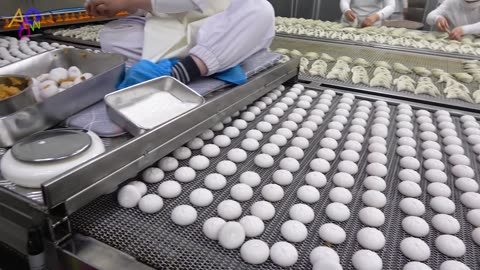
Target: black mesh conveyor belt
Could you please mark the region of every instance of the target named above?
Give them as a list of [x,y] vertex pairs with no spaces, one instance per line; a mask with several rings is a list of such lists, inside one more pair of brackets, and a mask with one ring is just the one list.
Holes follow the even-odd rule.
[[[240,136],[232,140],[231,145],[223,150],[218,157],[210,159],[211,163],[206,170],[198,172],[196,180],[190,183],[182,184],[182,194],[174,199],[165,200],[164,208],[157,214],[143,214],[138,208],[124,209],[118,206],[115,193],[101,197],[71,216],[71,220],[75,231],[90,236],[115,248],[130,254],[142,262],[156,268],[165,269],[282,269],[269,260],[264,264],[255,266],[244,263],[239,254],[239,250],[226,250],[215,241],[209,240],[202,232],[202,225],[206,219],[216,216],[216,207],[222,201],[230,198],[230,188],[237,183],[240,174],[250,170],[259,173],[262,178],[262,184],[254,189],[254,195],[252,199],[241,204],[244,210],[242,216],[249,214],[249,207],[255,202],[261,200],[261,187],[272,182],[271,175],[276,169],[291,141],[283,147],[281,153],[276,157],[274,166],[269,169],[261,169],[255,165],[253,159],[261,151],[250,152],[247,161],[239,164],[237,174],[228,178],[227,186],[222,190],[213,192],[215,201],[209,206],[204,208],[197,208],[198,218],[194,224],[187,227],[176,226],[170,219],[170,213],[175,206],[189,203],[188,195],[196,188],[202,187],[205,176],[214,172],[217,163],[225,159],[228,150],[239,146],[248,130],[254,128],[273,105],[281,99],[277,99],[241,132]],[[397,142],[395,122],[397,111],[396,104],[389,103],[391,111],[388,142],[388,174],[385,178],[387,185],[385,192],[388,202],[383,210],[386,218],[385,224],[379,228],[384,234],[387,240],[386,246],[378,253],[383,260],[383,269],[401,269],[409,261],[399,250],[399,241],[409,236],[401,229],[401,221],[405,216],[398,207],[400,199],[405,198],[397,191],[399,164],[400,159],[395,153]],[[340,99],[340,94],[333,99],[330,111],[324,116],[324,121],[310,141],[310,147],[305,150],[305,156],[300,163],[300,170],[294,174],[294,182],[285,188],[285,197],[275,204],[276,214],[272,220],[265,222],[266,230],[259,238],[271,245],[278,241],[284,241],[280,233],[280,226],[289,219],[288,210],[294,203],[300,203],[296,196],[296,190],[304,184],[304,176],[310,171],[309,164],[320,147],[319,142],[323,137],[328,124],[335,113],[336,107]],[[336,170],[352,118],[358,103],[363,98],[357,98],[352,108],[349,121],[346,125],[336,151],[338,157],[332,163],[332,168],[327,175],[328,184],[320,190],[321,200],[311,205],[317,218],[307,226],[310,235],[305,241],[295,245],[299,253],[299,259],[292,269],[310,269],[309,254],[312,249],[325,243],[318,236],[318,230],[321,225],[330,221],[324,214],[325,207],[329,204],[328,193],[334,186],[331,179]],[[359,164],[359,173],[355,176],[356,182],[352,189],[353,201],[348,205],[352,214],[349,220],[338,224],[344,228],[347,234],[346,242],[332,247],[338,252],[344,269],[353,269],[351,262],[351,255],[361,248],[356,240],[356,232],[364,226],[358,219],[358,212],[363,206],[361,196],[365,189],[362,184],[366,174],[365,169],[368,143],[364,143]],[[452,176],[448,167],[446,172],[449,177],[448,184],[453,192],[451,198],[456,204],[457,209],[454,216],[461,223],[461,229],[457,236],[463,240],[467,247],[467,254],[458,260],[462,261],[472,269],[479,269],[480,248],[474,244],[471,238],[472,227],[466,220],[467,209],[459,202],[460,191],[454,187]],[[433,243],[439,232],[432,228],[430,232],[423,240],[430,245],[432,253],[430,259],[424,262],[434,269],[439,269],[439,265],[449,258],[437,251]],[[478,176],[479,169],[476,157],[467,144],[457,115],[452,114],[460,137],[465,142],[464,146]],[[425,204],[427,211],[423,217],[429,223],[434,213],[429,206],[430,195],[426,192],[427,180],[422,179],[421,186],[424,194],[418,198]],[[265,134],[259,145],[264,145],[280,126],[278,123],[269,134]],[[159,184],[149,184],[147,193],[156,193]],[[417,158],[423,162],[419,140]],[[372,125],[374,114],[373,108],[367,124]],[[164,180],[173,180],[173,173],[167,173]],[[283,121],[295,106],[291,107],[280,120]],[[368,125],[365,142],[370,136]],[[443,163],[449,164],[445,153]],[[197,155],[201,151],[195,150],[192,155]],[[179,166],[188,164],[184,160]],[[316,105],[317,98],[311,103]],[[416,123],[415,131],[419,128]]]

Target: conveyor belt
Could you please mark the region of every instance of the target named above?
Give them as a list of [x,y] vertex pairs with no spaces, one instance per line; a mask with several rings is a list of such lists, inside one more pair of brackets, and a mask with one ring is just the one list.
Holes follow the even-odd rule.
[[[394,63],[401,63],[410,68],[417,67],[424,67],[430,70],[434,68],[442,69],[450,74],[465,72],[462,64],[462,60],[444,57],[418,54],[417,53],[394,51],[383,49],[354,46],[342,44],[316,42],[303,40],[299,41],[294,39],[282,38],[277,37],[272,44],[272,50],[279,48],[297,49],[303,53],[311,52],[326,53],[335,58],[342,56],[349,56],[354,60],[358,58],[364,58],[372,64],[376,61],[387,61],[392,67]],[[389,94],[396,95],[439,103],[457,106],[477,110],[480,108],[477,104],[474,104],[457,99],[447,99],[444,95],[443,91],[445,87],[445,83],[435,83],[439,80],[435,77],[431,77],[443,96],[439,97],[434,97],[424,94],[419,95],[406,91],[397,92],[396,87],[393,83],[391,89],[378,87],[374,88],[361,84],[355,85],[351,80],[351,73],[350,78],[347,82],[336,80],[332,80],[304,73],[299,76],[301,80],[320,82],[327,85],[337,85],[366,92],[383,92]],[[469,89],[471,93],[480,89],[480,85],[474,81],[470,84],[464,83]],[[367,68],[370,81],[373,77],[375,67]],[[421,77],[413,73],[406,75],[417,81]],[[392,70],[393,79],[395,79],[403,75]],[[327,74],[333,67],[336,62],[328,63]]]
[[[259,173],[263,180],[260,186],[254,188],[254,195],[251,200],[241,203],[244,210],[242,216],[249,214],[249,207],[256,201],[262,200],[261,190],[263,186],[272,182],[271,175],[278,167],[280,161],[291,142],[284,146],[280,154],[275,157],[275,165],[268,169],[261,169],[254,164],[253,159],[261,150],[250,152],[246,162],[238,164],[237,174],[227,178],[227,186],[222,190],[213,192],[215,200],[210,206],[197,209],[199,215],[195,223],[187,227],[176,226],[170,219],[170,213],[175,206],[182,204],[189,204],[189,193],[195,189],[203,186],[203,180],[206,175],[213,173],[218,162],[226,159],[227,152],[232,148],[239,147],[247,131],[253,129],[278,99],[264,111],[226,148],[217,157],[210,159],[210,165],[206,170],[197,172],[197,180],[182,185],[183,189],[182,194],[174,199],[165,200],[164,208],[158,213],[149,215],[141,212],[138,208],[124,209],[118,206],[115,193],[101,197],[71,216],[71,220],[75,231],[92,237],[133,256],[143,263],[159,269],[281,269],[270,260],[256,267],[243,262],[237,250],[226,250],[215,241],[209,240],[202,232],[203,221],[216,215],[216,207],[222,201],[230,197],[230,188],[238,182],[239,174],[250,170]],[[397,191],[399,163],[399,157],[395,153],[397,142],[395,120],[398,102],[389,99],[390,117],[389,135],[387,139],[389,172],[385,179],[388,187],[384,192],[389,202],[383,210],[386,218],[385,224],[379,228],[384,234],[387,240],[386,246],[378,253],[383,260],[383,269],[400,269],[409,261],[399,250],[399,241],[409,236],[400,228],[401,221],[405,216],[398,207],[400,199],[405,198]],[[305,150],[305,156],[300,162],[300,170],[294,174],[294,181],[288,186],[284,186],[285,196],[281,201],[274,203],[277,213],[273,219],[265,222],[266,230],[259,238],[271,245],[279,241],[284,241],[280,233],[280,227],[288,218],[288,210],[293,204],[301,202],[296,195],[297,189],[304,184],[304,177],[310,170],[309,164],[320,147],[319,142],[324,136],[324,131],[334,115],[341,96],[339,92],[332,102],[332,106],[310,142],[310,147]],[[330,222],[324,211],[329,202],[328,193],[335,186],[331,180],[340,161],[339,154],[343,149],[352,116],[360,100],[376,101],[379,97],[363,94],[359,94],[356,99],[336,151],[337,157],[332,163],[332,169],[326,174],[328,181],[327,185],[320,189],[320,201],[310,205],[315,210],[316,218],[312,223],[307,225],[309,235],[306,240],[295,245],[299,253],[299,259],[291,269],[310,269],[311,265],[308,258],[310,251],[317,246],[326,244],[319,238],[318,229],[322,224]],[[358,220],[358,212],[363,206],[361,196],[364,190],[362,183],[366,175],[365,168],[367,164],[367,142],[360,153],[359,172],[355,177],[357,183],[350,189],[354,199],[348,206],[351,212],[350,219],[338,224],[344,228],[347,234],[346,242],[332,247],[338,252],[344,269],[353,269],[351,262],[351,255],[361,248],[356,240],[356,231],[365,226]],[[477,259],[480,255],[480,248],[474,244],[471,238],[472,226],[467,222],[465,217],[467,210],[459,201],[460,191],[454,187],[453,177],[447,167],[448,184],[452,190],[451,199],[455,202],[457,209],[454,216],[461,224],[461,229],[457,236],[464,241],[467,247],[467,255],[458,259],[473,269],[478,267]],[[430,232],[423,240],[430,246],[432,253],[430,259],[424,262],[434,269],[439,269],[439,265],[449,258],[436,250],[434,242],[439,233],[432,228]],[[472,166],[478,177],[479,167],[475,155],[467,145],[461,127],[458,114],[452,112],[452,117],[457,127],[457,131],[472,162]],[[422,178],[421,185],[424,194],[418,198],[425,204],[427,211],[423,218],[429,223],[434,213],[429,206],[430,195],[426,192],[428,181]],[[374,113],[372,108],[366,129],[365,142],[370,136],[370,127],[373,123]],[[267,142],[269,137],[281,126],[277,124],[260,142],[261,146]],[[147,193],[156,193],[159,184],[149,184]],[[417,147],[417,159],[422,162],[420,142]],[[295,106],[292,107],[279,120],[284,121]],[[167,173],[164,181],[174,179],[173,173]],[[418,126],[413,115],[412,120],[417,135]],[[447,155],[443,154],[443,162],[448,167]],[[423,109],[422,105],[417,103],[413,110]],[[188,162],[182,161],[179,166],[185,166]],[[197,155],[201,151],[195,150],[192,155]],[[423,166],[418,173],[424,174]],[[318,98],[311,103],[316,104]]]

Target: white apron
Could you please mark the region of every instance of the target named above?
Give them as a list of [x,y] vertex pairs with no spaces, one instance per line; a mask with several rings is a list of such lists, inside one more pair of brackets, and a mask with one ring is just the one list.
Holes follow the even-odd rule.
[[[384,3],[384,0],[352,0],[350,6],[351,10],[357,15],[357,19],[353,22],[347,20],[343,14],[342,19],[342,23],[350,24],[354,27],[361,27],[364,20],[369,16],[380,11],[383,7]],[[373,26],[382,26],[382,20],[378,20]]]
[[196,43],[196,39],[200,26],[204,23],[206,19],[227,9],[230,4],[231,0],[209,0],[207,8],[203,8],[203,11],[192,11],[173,15],[159,14],[148,14],[147,17],[144,32],[144,45],[142,58],[155,62],[163,58],[182,57],[187,56],[189,51]]

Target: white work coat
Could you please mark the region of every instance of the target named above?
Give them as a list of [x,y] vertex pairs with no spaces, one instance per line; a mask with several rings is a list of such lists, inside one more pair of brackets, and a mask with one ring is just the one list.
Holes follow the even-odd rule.
[[342,22],[345,23],[350,24],[355,27],[360,27],[365,19],[365,18],[376,13],[380,14],[380,20],[375,23],[375,26],[380,26],[383,20],[391,16],[395,10],[395,0],[340,0],[340,8],[343,14],[348,11],[351,10],[357,15],[357,19],[353,23],[347,20],[344,15],[342,16]]
[[472,4],[465,3],[463,0],[445,0],[438,8],[429,13],[427,17],[427,23],[430,25],[435,25],[438,18],[441,16],[445,17],[449,22],[451,30],[456,27],[462,27],[464,34],[480,34],[480,2]]

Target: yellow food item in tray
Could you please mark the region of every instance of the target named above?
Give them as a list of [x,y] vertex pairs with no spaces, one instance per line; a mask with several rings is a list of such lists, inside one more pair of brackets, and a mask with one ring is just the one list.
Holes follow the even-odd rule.
[[22,91],[18,88],[13,86],[8,86],[4,84],[0,84],[0,100],[2,100],[8,98],[17,94],[21,92]]

